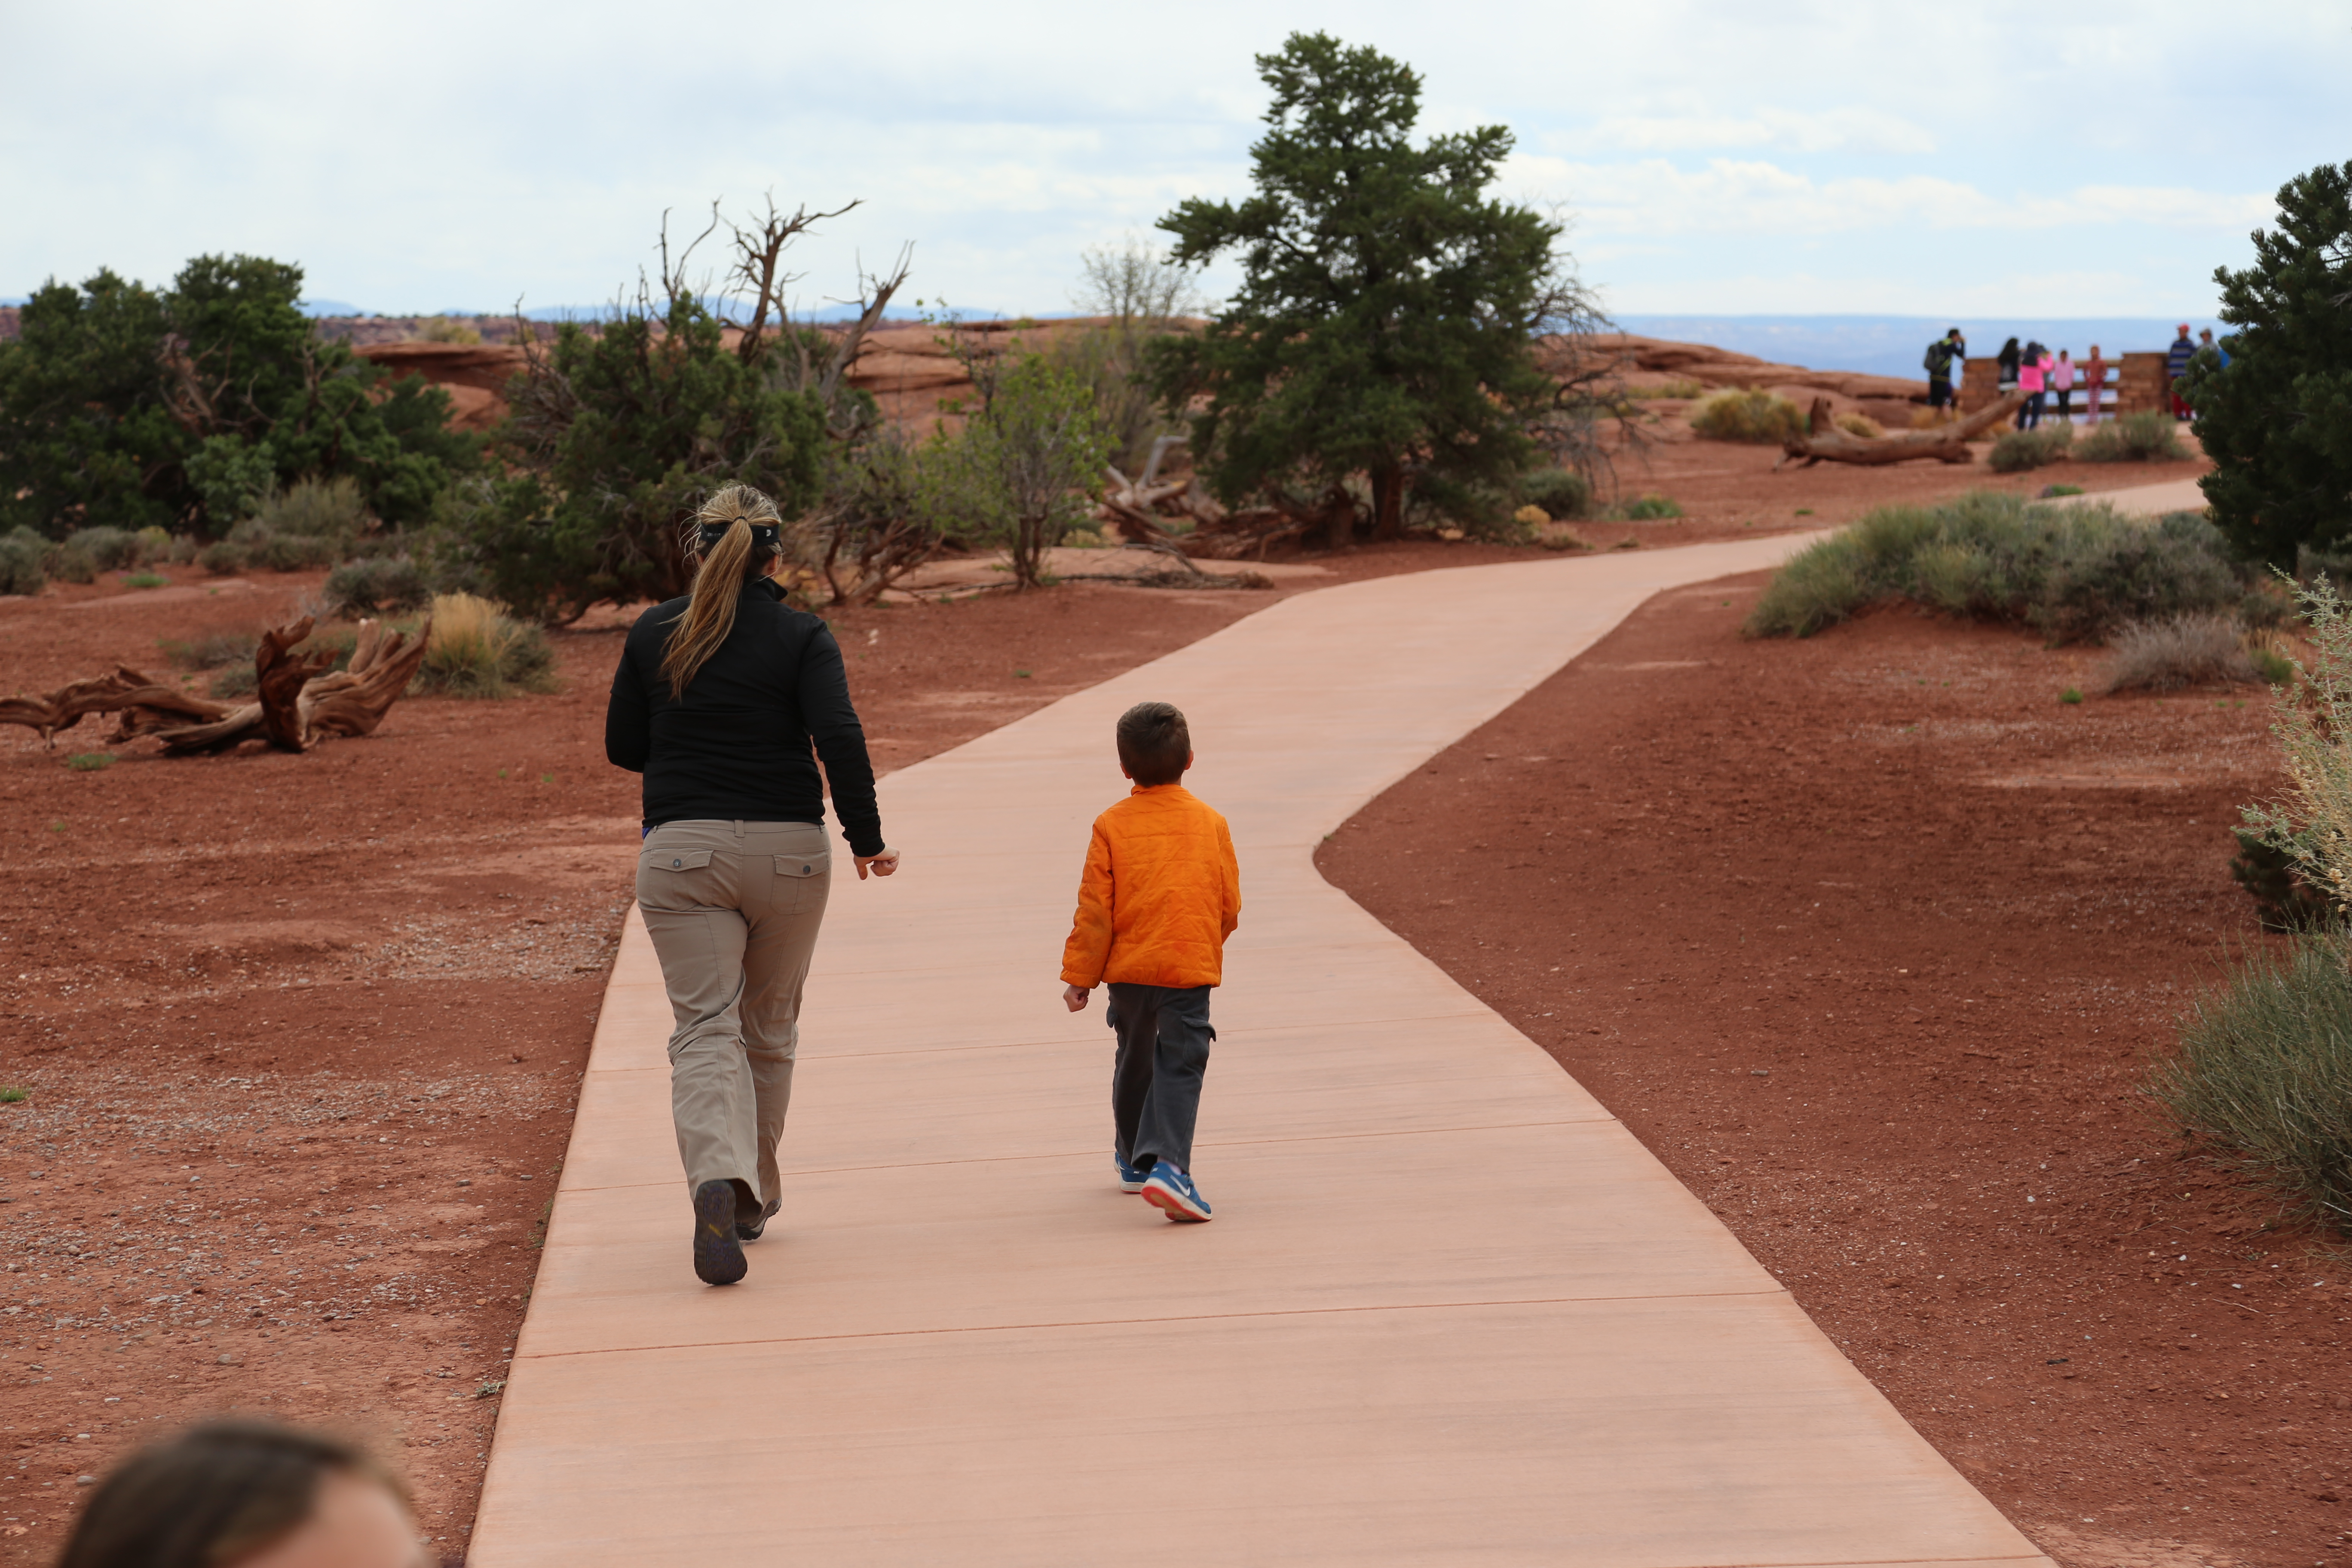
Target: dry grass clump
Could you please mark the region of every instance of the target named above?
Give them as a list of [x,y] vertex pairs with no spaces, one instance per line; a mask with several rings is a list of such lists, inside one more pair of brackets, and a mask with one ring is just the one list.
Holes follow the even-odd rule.
[[1628,384],[1623,387],[1624,395],[1637,399],[1687,400],[1700,398],[1705,393],[1705,387],[1696,381],[1679,378],[1658,384]]
[[554,689],[552,648],[541,628],[511,619],[496,603],[467,593],[435,596],[428,647],[416,679],[421,689],[467,697],[501,698],[523,691],[543,692]]
[[1776,444],[1805,433],[1808,415],[1789,399],[1761,389],[1740,390],[1726,389],[1706,396],[1691,414],[1691,426],[1697,435],[1710,439],[1757,444]]
[[1864,438],[1877,438],[1884,435],[1884,427],[1875,420],[1855,410],[1836,416],[1834,422],[1837,428],[1855,437]]
[[2259,945],[2228,982],[2199,997],[2180,1025],[2179,1052],[2153,1071],[2149,1090],[2184,1129],[2201,1137],[2221,1160],[2278,1191],[2304,1215],[2352,1234],[2352,942],[2339,930],[2299,934],[2284,953]]
[[2115,630],[2108,639],[2115,655],[2107,690],[2168,690],[2221,681],[2259,683],[2263,679],[2247,648],[2236,616],[2210,613],[2191,613],[2126,624]]

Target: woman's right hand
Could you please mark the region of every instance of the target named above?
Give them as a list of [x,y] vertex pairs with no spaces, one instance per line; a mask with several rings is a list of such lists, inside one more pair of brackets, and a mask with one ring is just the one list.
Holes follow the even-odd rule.
[[887,847],[875,856],[854,856],[856,870],[859,879],[864,880],[871,874],[879,877],[889,877],[899,868],[900,851]]

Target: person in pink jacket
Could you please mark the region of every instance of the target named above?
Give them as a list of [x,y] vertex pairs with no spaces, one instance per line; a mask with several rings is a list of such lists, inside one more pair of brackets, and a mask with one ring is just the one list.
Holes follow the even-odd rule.
[[2050,371],[2051,387],[2057,393],[2059,416],[2064,421],[2072,423],[2071,400],[2076,368],[2071,358],[2069,350],[2062,349]]
[[2050,359],[2045,349],[2037,342],[2029,344],[2021,362],[2019,374],[2019,389],[2025,399],[2016,416],[2015,428],[2021,430],[2037,428],[2042,409]]

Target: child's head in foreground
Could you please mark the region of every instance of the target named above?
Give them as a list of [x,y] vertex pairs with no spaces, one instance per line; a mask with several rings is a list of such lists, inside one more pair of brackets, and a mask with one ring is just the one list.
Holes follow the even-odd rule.
[[212,1421],[151,1446],[124,1461],[95,1489],[58,1559],[59,1568],[422,1568],[427,1562],[397,1481],[362,1449],[332,1437],[256,1420]]
[[1184,714],[1170,703],[1148,700],[1132,706],[1120,716],[1116,728],[1117,749],[1122,771],[1138,785],[1150,786],[1177,784],[1192,763],[1192,754]]

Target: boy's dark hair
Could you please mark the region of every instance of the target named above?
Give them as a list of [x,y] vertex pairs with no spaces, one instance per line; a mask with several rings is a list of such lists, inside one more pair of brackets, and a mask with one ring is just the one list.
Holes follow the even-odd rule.
[[332,1471],[375,1481],[406,1501],[398,1481],[361,1449],[332,1437],[258,1420],[212,1421],[142,1449],[113,1470],[95,1489],[58,1558],[58,1568],[203,1568],[250,1556],[303,1525],[314,1510],[320,1479]]
[[1119,717],[1116,731],[1118,752],[1122,767],[1136,784],[1148,786],[1172,784],[1181,780],[1189,761],[1191,750],[1188,727],[1183,714],[1171,703],[1149,701],[1133,705]]

